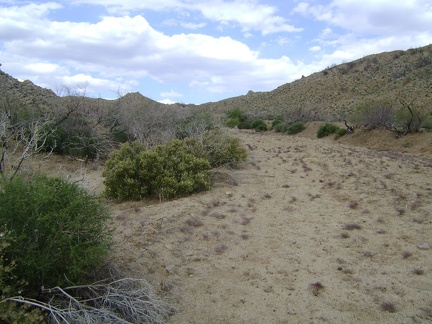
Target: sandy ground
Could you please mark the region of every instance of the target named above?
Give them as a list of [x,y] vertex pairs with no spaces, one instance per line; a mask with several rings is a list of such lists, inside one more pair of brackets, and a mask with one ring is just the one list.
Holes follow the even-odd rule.
[[[240,169],[218,170],[218,181],[211,191],[168,202],[131,202],[111,205],[116,231],[112,260],[128,275],[149,280],[161,294],[172,302],[178,311],[169,319],[172,323],[432,323],[432,249],[422,249],[417,246],[426,243],[432,247],[432,164],[430,137],[418,141],[416,137],[399,139],[384,150],[377,145],[384,140],[370,133],[364,138],[357,134],[338,140],[313,138],[316,130],[312,129],[302,135],[292,136],[233,130],[248,149],[249,159]],[[95,192],[103,190],[99,170],[77,171],[70,177],[84,183]]]

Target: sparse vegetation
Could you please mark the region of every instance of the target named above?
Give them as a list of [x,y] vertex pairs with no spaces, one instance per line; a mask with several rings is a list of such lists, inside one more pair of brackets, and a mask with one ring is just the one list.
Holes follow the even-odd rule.
[[392,313],[396,312],[396,305],[395,307],[394,303],[388,302],[383,302],[382,304],[381,302],[381,306],[380,304],[382,310],[387,312]]
[[343,228],[346,230],[352,231],[353,230],[359,230],[363,227],[360,224],[356,223],[348,223],[344,224]]
[[320,126],[317,132],[317,137],[320,138],[325,137],[332,134],[336,133],[336,132],[339,128],[339,127],[335,125],[330,123],[326,123],[325,125]]
[[314,296],[318,296],[325,288],[325,287],[321,282],[317,281],[318,282],[311,283],[310,285],[312,292]]
[[194,136],[185,139],[185,145],[192,154],[198,157],[203,158],[209,161],[211,167],[218,167],[224,165],[235,167],[247,159],[247,152],[238,139],[228,135],[219,129],[214,129],[216,130],[207,131],[200,136]]

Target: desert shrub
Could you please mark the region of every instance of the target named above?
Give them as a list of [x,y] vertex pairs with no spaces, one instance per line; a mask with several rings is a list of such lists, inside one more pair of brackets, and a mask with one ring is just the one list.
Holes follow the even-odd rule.
[[13,276],[4,280],[13,287],[16,283],[14,278],[19,278],[27,282],[30,293],[37,294],[41,286],[51,286],[60,285],[68,280],[77,283],[92,269],[100,265],[104,258],[110,243],[110,232],[107,226],[109,215],[108,211],[95,196],[89,194],[83,189],[74,184],[58,178],[49,178],[45,176],[37,176],[27,181],[20,176],[1,183],[0,198],[0,222],[9,233],[9,239],[14,243],[5,247],[5,256],[14,263]]
[[106,168],[103,173],[106,188],[105,192],[108,197],[122,200],[129,199],[141,199],[145,197],[159,197],[159,199],[173,198],[190,194],[196,192],[209,189],[211,184],[211,180],[209,172],[210,164],[207,159],[197,157],[190,152],[184,142],[178,140],[174,140],[145,151],[145,149],[143,145],[136,142],[131,144],[127,143],[122,145],[120,149],[112,153],[106,164]]
[[317,137],[320,138],[333,134],[338,130],[338,126],[335,125],[330,123],[326,123],[325,125],[321,125],[318,130],[317,133]]
[[[194,114],[178,122],[176,132],[176,138],[181,139],[192,136],[196,134],[201,134],[205,132],[214,128],[215,123],[212,116],[208,113],[202,112],[203,113]],[[228,126],[228,122],[227,124],[228,127],[232,127]],[[232,126],[233,128],[236,125]]]
[[247,158],[247,151],[241,144],[239,139],[222,132],[220,129],[216,129],[207,132],[201,137],[193,137],[186,139],[185,143],[192,154],[201,158],[207,159],[212,167],[217,167],[223,165],[236,166]]
[[285,122],[281,122],[281,123],[276,124],[274,128],[275,132],[279,132],[283,133],[287,132],[287,131],[289,124]]
[[383,127],[389,129],[394,122],[394,117],[395,109],[390,101],[382,100],[378,100],[376,101],[369,101],[362,104],[357,108],[357,115],[355,118],[357,123],[362,124],[369,129],[381,128]]
[[226,125],[226,126],[230,128],[235,128],[233,127],[239,126],[240,122],[241,121],[237,118],[231,118],[227,120]]
[[427,117],[423,123],[423,128],[428,132],[432,132],[432,116]]
[[295,122],[293,123],[289,123],[291,124],[287,125],[286,131],[289,135],[293,135],[298,133],[301,132],[306,129],[306,128],[303,122]]
[[239,108],[234,108],[226,113],[227,117],[230,119],[236,119],[240,121],[241,122],[247,119],[245,112]]
[[252,128],[253,119],[246,119],[242,121],[241,120],[239,124],[238,123],[238,128],[241,129],[252,129],[253,127]]
[[88,159],[94,159],[99,156],[104,157],[111,148],[111,145],[109,139],[96,131],[92,126],[81,120],[75,119],[67,119],[59,125],[55,126],[51,132],[47,132],[48,136],[42,139],[45,151],[53,152],[59,154],[66,154],[74,156],[84,157]]
[[418,132],[424,124],[430,117],[430,113],[424,106],[420,105],[414,103],[410,104],[403,102],[402,106],[396,111],[394,118],[395,122],[393,127],[403,134],[409,133]]
[[17,266],[16,260],[11,260],[7,252],[8,247],[15,242],[10,237],[11,233],[4,228],[4,226],[0,226],[0,323],[20,323],[33,324],[44,323],[44,315],[41,310],[33,308],[27,305],[21,305],[6,299],[10,297],[20,295],[24,289],[26,284],[25,280],[20,280],[14,275],[14,271]]
[[345,128],[338,128],[335,132],[335,139],[337,139],[347,134],[348,132],[349,131]]
[[264,120],[259,118],[260,119],[256,119],[251,122],[251,128],[255,130],[256,131],[267,131],[268,129],[267,125]]
[[284,118],[281,116],[276,116],[272,121],[272,129],[275,129],[276,126],[282,124],[284,122]]
[[43,145],[44,151],[51,152],[59,154],[64,154],[67,152],[66,147],[67,134],[64,128],[59,125],[58,125],[54,127],[54,128],[46,137],[39,142],[39,145]]
[[241,129],[253,129],[257,131],[267,131],[268,129],[267,125],[263,119],[259,118],[247,118],[239,123],[238,128]]

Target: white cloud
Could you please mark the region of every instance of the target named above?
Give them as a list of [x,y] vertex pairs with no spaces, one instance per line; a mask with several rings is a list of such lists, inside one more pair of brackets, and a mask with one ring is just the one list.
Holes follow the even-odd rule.
[[163,97],[173,97],[175,98],[182,97],[184,96],[180,93],[174,90],[171,90],[167,92],[162,92],[160,95]]
[[175,101],[174,101],[168,98],[167,98],[157,101],[164,104],[173,104],[177,102]]
[[383,0],[378,1],[374,0],[334,0],[328,5],[317,5],[304,2],[299,3],[293,11],[295,13],[300,13],[304,15],[311,15],[316,19],[358,34],[369,35],[387,35],[397,33],[405,35],[424,30],[430,28],[430,24],[432,20],[432,3],[428,0],[413,0],[405,1]]
[[278,15],[276,7],[259,3],[257,0],[239,0],[229,1],[221,0],[209,1],[197,0],[193,1],[183,0],[148,0],[144,1],[136,0],[73,0],[72,3],[77,4],[92,4],[106,7],[111,14],[124,15],[129,15],[135,11],[147,9],[152,10],[180,9],[192,11],[198,11],[207,19],[221,23],[228,22],[240,25],[244,32],[251,31],[258,31],[265,35],[281,32],[300,32],[302,29],[289,24],[286,19]]
[[313,46],[309,48],[310,51],[315,52],[322,50],[321,49],[321,47],[319,46]]
[[206,26],[208,24],[204,23],[189,23],[183,22],[179,24],[184,28],[193,30],[200,29]]

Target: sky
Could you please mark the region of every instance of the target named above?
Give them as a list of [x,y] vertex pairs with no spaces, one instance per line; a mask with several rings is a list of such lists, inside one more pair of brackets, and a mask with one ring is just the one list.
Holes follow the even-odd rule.
[[102,0],[38,1],[0,0],[0,56],[1,70],[20,80],[29,80],[37,85],[51,89],[58,94],[65,94],[64,89],[91,97],[114,99],[129,92],[138,92],[151,99],[165,103],[201,104],[246,94],[250,91],[270,91],[284,84],[322,70],[329,66],[358,59],[370,54],[421,47],[432,43],[432,0],[192,0]]

